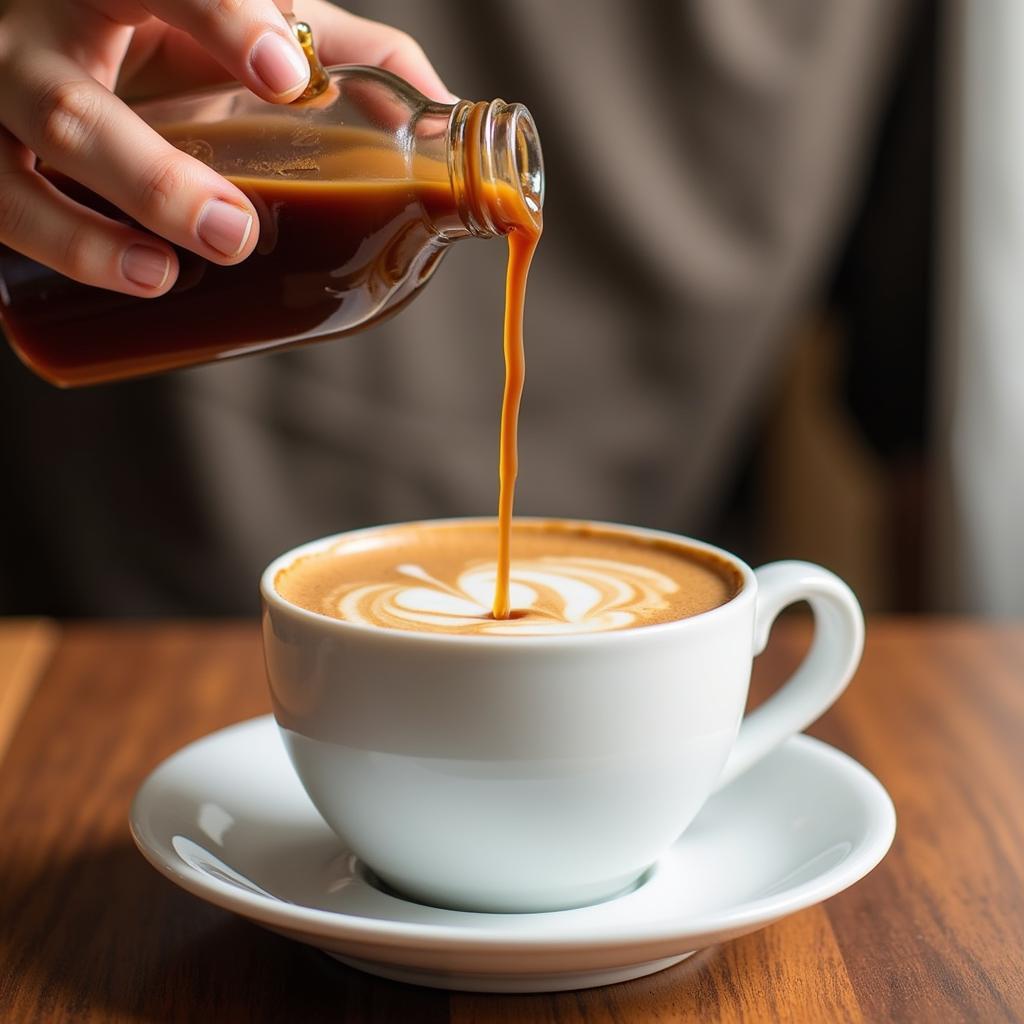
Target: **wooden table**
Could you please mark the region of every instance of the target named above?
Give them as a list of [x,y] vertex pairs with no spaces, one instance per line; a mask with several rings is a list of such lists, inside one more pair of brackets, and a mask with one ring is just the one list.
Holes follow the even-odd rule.
[[[130,843],[126,819],[132,794],[151,767],[188,741],[231,722],[268,711],[257,630],[252,623],[80,624],[0,622],[0,1017],[1,1021],[237,1021],[554,1022],[713,1021],[1020,1022],[1024,1015],[1024,628],[938,620],[879,620],[871,624],[865,661],[850,691],[812,732],[862,761],[890,790],[900,816],[895,846],[879,868],[848,892],[757,933],[703,953],[661,974],[602,989],[534,996],[468,995],[416,988],[371,978],[214,908],[177,889],[148,866]],[[783,621],[757,668],[756,690],[763,691],[798,659],[807,635],[802,621]]]

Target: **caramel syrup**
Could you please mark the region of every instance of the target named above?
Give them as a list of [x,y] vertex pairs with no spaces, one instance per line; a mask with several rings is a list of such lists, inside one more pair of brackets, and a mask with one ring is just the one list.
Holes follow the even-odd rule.
[[[458,222],[460,215],[445,166],[421,160],[412,179],[399,177],[355,129],[337,128],[333,157],[319,168],[322,178],[309,180],[225,174],[251,198],[261,218],[260,240],[254,254],[237,266],[221,267],[179,248],[180,276],[167,295],[146,300],[80,284],[0,245],[3,322],[14,351],[40,376],[63,387],[119,380],[358,331],[401,308],[428,280],[444,248],[437,226]],[[496,619],[509,618],[510,537],[518,462],[518,417],[525,372],[523,317],[528,271],[541,234],[540,214],[527,209],[522,196],[507,184],[486,181],[476,158],[468,168],[478,195],[500,213],[508,242],[504,339],[505,380],[500,420],[497,576],[492,612]],[[256,136],[243,123],[204,127],[207,144],[236,155],[243,164]],[[127,220],[115,207],[62,175],[45,170],[55,185],[75,200],[112,218]],[[188,128],[163,127],[164,136],[187,149]]]

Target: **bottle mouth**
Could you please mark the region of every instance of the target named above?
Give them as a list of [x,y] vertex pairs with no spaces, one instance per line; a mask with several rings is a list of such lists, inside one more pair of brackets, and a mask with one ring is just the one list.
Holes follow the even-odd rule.
[[514,164],[514,172],[524,204],[535,216],[539,224],[544,201],[545,179],[542,151],[536,125],[528,109],[520,103],[513,106],[513,132],[514,142],[512,148]]
[[472,234],[487,237],[520,229],[540,231],[545,188],[543,157],[536,125],[525,105],[498,100],[488,102],[461,101],[453,110],[450,130],[453,143],[449,151],[452,162],[450,169],[463,221]]

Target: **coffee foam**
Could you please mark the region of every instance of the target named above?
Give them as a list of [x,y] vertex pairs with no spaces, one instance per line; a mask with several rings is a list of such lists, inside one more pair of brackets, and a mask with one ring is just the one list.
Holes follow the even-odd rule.
[[324,552],[301,558],[277,575],[275,582],[281,597],[314,612],[366,626],[411,631],[507,636],[524,635],[566,635],[620,630],[688,617],[726,602],[739,590],[740,576],[732,566],[696,550],[579,524],[518,520],[513,527],[510,593],[513,617],[499,620],[490,615],[496,575],[493,548],[496,526],[490,523],[416,524],[345,538]]

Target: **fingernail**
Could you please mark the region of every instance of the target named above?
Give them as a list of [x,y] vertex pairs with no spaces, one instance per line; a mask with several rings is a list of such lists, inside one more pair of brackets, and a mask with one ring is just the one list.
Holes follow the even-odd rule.
[[278,96],[286,94],[306,85],[309,78],[309,64],[296,44],[292,44],[282,36],[272,31],[266,33],[258,39],[251,51],[250,62],[253,70],[271,93]]
[[197,227],[197,233],[204,242],[225,256],[232,257],[237,255],[245,245],[253,226],[253,218],[247,211],[222,200],[214,199],[207,202],[200,216]]
[[162,250],[142,244],[134,244],[125,251],[122,258],[122,273],[126,279],[138,285],[149,288],[160,288],[165,282],[170,269],[170,261],[168,255]]

